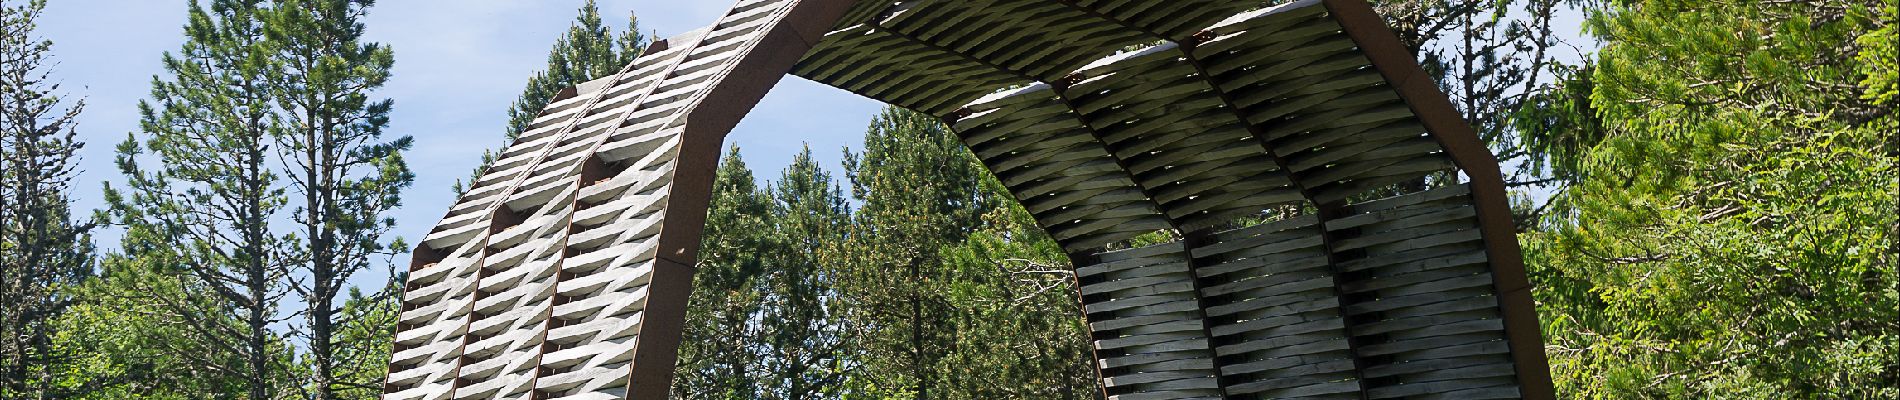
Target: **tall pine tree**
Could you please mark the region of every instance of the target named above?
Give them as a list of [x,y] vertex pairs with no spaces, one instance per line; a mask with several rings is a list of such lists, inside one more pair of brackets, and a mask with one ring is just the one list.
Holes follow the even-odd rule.
[[841,323],[848,327],[854,393],[848,393],[848,397],[937,399],[954,390],[950,366],[944,363],[954,350],[958,334],[954,319],[955,302],[950,296],[954,278],[940,250],[958,244],[981,227],[983,217],[999,200],[982,187],[988,173],[947,127],[928,115],[890,107],[872,120],[862,153],[846,153],[845,168],[854,198],[860,202],[841,261],[829,267],[837,280]]
[[824,265],[835,260],[849,225],[849,208],[838,182],[814,160],[810,148],[806,147],[798,153],[768,190],[773,199],[774,244],[775,248],[757,286],[762,295],[760,338],[763,398],[778,400],[804,400],[833,398],[842,382],[842,332],[826,300],[835,298],[834,285]]
[[[956,307],[953,313],[958,337],[946,363],[952,370],[943,399],[1031,398],[1042,399],[1100,399],[1103,395],[1093,363],[1093,346],[1078,302],[1074,269],[1058,244],[1037,226],[1031,214],[1020,205],[1009,202],[991,209],[984,217],[984,226],[963,242],[942,250],[951,280],[949,296]],[[985,180],[985,189],[997,196],[1006,196],[1002,183],[993,177]]]
[[380,336],[350,334],[344,330],[364,316],[351,313],[341,301],[348,300],[363,308],[399,294],[387,290],[365,296],[347,286],[358,273],[390,265],[388,255],[403,245],[386,241],[396,222],[388,215],[401,205],[401,193],[415,178],[400,154],[413,143],[409,136],[389,138],[383,134],[393,102],[371,98],[371,92],[388,81],[394,57],[390,47],[363,41],[363,19],[374,2],[367,0],[277,0],[263,18],[280,65],[271,89],[284,117],[275,148],[286,170],[282,172],[297,202],[290,218],[297,227],[297,236],[289,243],[297,277],[290,287],[300,296],[302,323],[293,333],[302,340],[307,399],[334,400],[350,393],[363,398],[379,393],[381,379],[355,370],[384,364],[384,360],[367,358],[388,345]]
[[[276,106],[273,85],[280,75],[275,42],[268,40],[262,16],[270,11],[261,0],[217,0],[205,5],[190,3],[185,43],[177,53],[167,52],[162,60],[167,76],[153,79],[152,100],[139,103],[144,141],[131,137],[119,147],[118,165],[127,180],[124,188],[107,185],[106,194],[111,220],[127,229],[120,249],[126,254],[106,269],[153,269],[149,273],[177,276],[175,280],[124,283],[134,289],[118,295],[140,297],[168,319],[189,328],[187,339],[167,342],[178,347],[166,349],[166,355],[202,364],[212,372],[243,382],[243,397],[253,400],[273,399],[290,385],[284,337],[272,327],[286,320],[278,306],[287,293],[289,258],[285,235],[272,229],[271,220],[284,216],[288,203],[271,152],[273,139],[286,133],[285,117]],[[118,276],[136,276],[141,273],[123,272]],[[154,287],[172,283],[181,287]]]
[[1057,245],[1036,226],[1033,219],[946,126],[926,115],[891,107],[873,119],[862,153],[846,153],[845,169],[860,207],[853,213],[844,246],[825,269],[836,287],[832,307],[838,325],[846,328],[842,358],[849,371],[842,398],[977,399],[1010,398],[1093,399],[1102,396],[1092,364],[1090,345],[1075,297],[1073,270]]
[[60,335],[58,320],[76,299],[66,290],[90,275],[91,249],[88,225],[71,219],[70,191],[81,143],[75,139],[74,121],[83,108],[83,101],[67,101],[55,92],[59,85],[49,80],[51,42],[35,37],[36,22],[46,4],[44,0],[0,4],[0,399],[42,399],[67,398],[70,394],[57,385],[57,364],[66,364],[73,355],[55,346],[55,338]]

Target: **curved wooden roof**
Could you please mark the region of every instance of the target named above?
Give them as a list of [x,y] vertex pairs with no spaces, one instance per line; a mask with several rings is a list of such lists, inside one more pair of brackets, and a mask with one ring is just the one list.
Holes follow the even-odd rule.
[[[517,143],[511,145],[416,250],[385,399],[544,398],[664,398],[673,364],[714,169],[724,135],[785,72],[944,119],[1073,258],[1107,396],[1114,399],[1315,398],[1552,398],[1547,367],[1497,163],[1364,0],[1303,0],[1285,4],[1208,0],[742,0],[714,26],[659,42],[617,75],[580,86],[550,106]],[[1180,240],[1131,249],[1129,239],[1160,230]],[[1290,217],[1262,221],[1262,210],[1300,210]]]

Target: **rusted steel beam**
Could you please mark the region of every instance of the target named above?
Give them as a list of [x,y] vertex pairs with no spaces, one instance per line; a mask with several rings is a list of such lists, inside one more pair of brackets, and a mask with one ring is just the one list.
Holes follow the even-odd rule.
[[1323,4],[1387,82],[1410,107],[1421,123],[1468,177],[1494,281],[1494,285],[1522,394],[1526,400],[1552,400],[1556,398],[1541,335],[1541,330],[1520,248],[1515,236],[1516,228],[1509,206],[1509,201],[1497,160],[1430,77],[1417,63],[1380,16],[1363,0],[1323,0]]

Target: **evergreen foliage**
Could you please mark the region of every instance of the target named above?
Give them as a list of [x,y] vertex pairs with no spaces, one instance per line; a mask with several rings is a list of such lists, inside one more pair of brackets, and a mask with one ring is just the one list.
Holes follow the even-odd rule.
[[929,115],[891,108],[875,117],[866,133],[863,153],[845,153],[845,168],[853,197],[860,201],[840,262],[834,266],[839,288],[838,306],[848,327],[848,344],[854,352],[851,362],[858,366],[849,378],[860,384],[876,383],[848,397],[946,399],[954,388],[950,377],[953,366],[945,363],[954,351],[957,338],[952,273],[941,251],[961,242],[982,226],[982,216],[1003,200],[985,189],[984,180],[990,175],[949,130]]
[[763,374],[761,398],[776,400],[802,400],[834,398],[842,383],[843,323],[825,302],[835,298],[835,284],[826,266],[835,261],[848,229],[850,211],[842,190],[829,173],[813,159],[811,150],[807,147],[794,157],[791,164],[781,172],[779,179],[766,190],[772,197],[773,232],[776,249],[767,253],[770,262],[759,278],[763,298],[760,311],[761,323],[757,345],[761,346]]
[[[1429,72],[1475,131],[1502,163],[1507,186],[1515,188],[1559,187],[1562,181],[1553,178],[1552,171],[1544,168],[1542,155],[1527,146],[1536,130],[1517,125],[1523,120],[1512,118],[1541,99],[1542,89],[1551,86],[1551,80],[1571,67],[1563,60],[1573,45],[1564,41],[1559,20],[1565,13],[1575,13],[1593,3],[1589,0],[1498,0],[1492,1],[1372,0],[1380,13],[1384,15],[1403,45],[1413,52],[1425,71]],[[1540,209],[1519,209],[1519,219],[1531,219]],[[1432,179],[1428,182],[1405,183],[1413,188],[1450,179]]]
[[266,400],[294,385],[290,364],[284,359],[284,335],[271,327],[283,321],[280,304],[288,292],[289,236],[271,229],[271,220],[287,211],[288,201],[270,153],[273,140],[287,129],[282,111],[270,105],[276,100],[270,85],[281,73],[272,61],[277,54],[262,22],[270,10],[259,0],[218,0],[206,6],[190,4],[186,43],[175,53],[167,52],[163,61],[168,76],[153,79],[152,100],[139,103],[144,141],[130,137],[119,146],[118,167],[127,179],[124,188],[107,185],[108,218],[125,229],[120,250],[127,256],[108,258],[106,279],[157,275],[169,278],[117,282],[127,289],[113,295],[135,297],[152,309],[127,308],[120,312],[157,312],[159,320],[182,324],[180,337],[159,339],[163,356],[185,359],[187,368],[205,368],[220,381],[242,382],[237,392],[252,400]]
[[49,79],[51,41],[39,39],[33,33],[46,2],[40,0],[0,4],[0,398],[57,399],[76,394],[59,385],[58,369],[72,361],[73,352],[55,346],[57,336],[65,333],[57,322],[77,299],[67,290],[90,275],[92,248],[89,223],[72,219],[70,193],[82,144],[75,137],[75,120],[84,107],[83,101],[68,101],[57,93],[59,85]]
[[91,301],[72,323],[105,323],[117,326],[88,326],[67,339],[72,347],[105,350],[80,366],[108,379],[101,393],[201,396],[193,393],[242,393],[244,398],[364,399],[378,397],[387,354],[394,285],[367,296],[347,284],[357,273],[388,265],[386,257],[404,245],[385,240],[395,222],[387,215],[401,204],[400,193],[414,177],[399,154],[410,147],[409,137],[385,138],[391,101],[372,99],[371,93],[387,80],[394,56],[388,47],[362,41],[362,19],[374,2],[361,0],[220,0],[190,5],[186,44],[163,58],[167,75],[154,78],[152,100],[140,103],[143,137],[131,136],[119,147],[118,167],[126,177],[125,187],[107,186],[104,218],[126,230],[118,253],[105,258],[103,275],[83,290]]
[[385,242],[396,221],[388,215],[401,205],[401,193],[415,178],[400,154],[413,146],[411,137],[384,138],[393,101],[371,99],[370,93],[389,79],[394,57],[390,47],[362,41],[365,26],[360,22],[374,2],[367,0],[278,0],[264,19],[276,49],[280,78],[271,83],[277,107],[283,110],[285,128],[275,140],[277,157],[285,167],[284,176],[295,203],[290,220],[298,232],[287,245],[296,277],[289,287],[299,296],[303,323],[291,336],[298,339],[305,397],[318,400],[336,400],[349,393],[360,399],[380,395],[384,359],[363,357],[379,355],[388,344],[385,336],[343,334],[356,318],[341,301],[355,302],[361,308],[401,293],[383,290],[366,298],[348,283],[358,273],[393,264],[385,258],[406,248],[406,244]]
[[[1002,186],[946,128],[929,116],[892,108],[877,116],[868,131],[863,153],[846,154],[847,182],[837,182],[803,149],[777,179],[761,190],[735,147],[727,154],[718,171],[674,394],[683,399],[821,399],[902,398],[955,399],[1024,398],[1089,399],[1100,398],[1087,337],[1074,296],[1073,274],[1058,246],[1037,228],[1026,211],[1010,202]],[[851,184],[851,202],[840,184]]]
[[753,344],[761,336],[755,320],[765,293],[759,287],[759,276],[768,267],[766,258],[774,250],[769,233],[773,230],[771,198],[757,188],[753,173],[738,156],[738,147],[732,147],[718,169],[704,231],[673,389],[674,396],[681,399],[727,399],[756,398],[761,390],[757,368],[761,363]]

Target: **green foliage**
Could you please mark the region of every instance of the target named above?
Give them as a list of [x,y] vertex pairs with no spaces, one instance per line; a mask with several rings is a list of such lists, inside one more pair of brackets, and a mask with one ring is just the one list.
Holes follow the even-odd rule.
[[835,397],[842,379],[842,327],[824,301],[835,296],[833,277],[825,269],[840,250],[849,222],[849,209],[841,189],[828,172],[818,165],[808,147],[802,150],[767,190],[773,201],[771,213],[775,250],[765,253],[769,266],[758,278],[763,295],[760,313],[759,347],[764,354],[761,360],[765,371],[761,383],[764,399],[814,399]]
[[154,258],[134,259],[112,255],[100,261],[110,266],[103,276],[71,289],[75,296],[84,299],[59,321],[62,327],[56,341],[75,357],[58,369],[59,387],[86,391],[79,399],[145,399],[158,400],[220,398],[236,398],[247,390],[247,383],[229,368],[244,366],[245,360],[228,351],[208,345],[218,340],[202,337],[196,318],[205,313],[188,311],[218,307],[212,303],[172,303],[188,301],[204,301],[206,297],[184,293],[195,289],[177,274],[163,269],[165,262]]
[[[161,349],[166,355],[206,364],[218,379],[242,381],[247,398],[263,400],[292,386],[288,364],[279,362],[284,356],[283,338],[271,329],[288,286],[283,273],[291,261],[286,255],[288,237],[272,231],[269,220],[287,209],[288,201],[268,151],[274,138],[285,133],[284,113],[270,105],[276,99],[270,85],[282,74],[274,61],[276,44],[267,39],[263,19],[270,11],[261,1],[218,0],[206,7],[191,3],[185,43],[177,53],[166,53],[163,62],[169,78],[154,78],[151,102],[140,102],[141,126],[148,139],[129,138],[120,146],[117,163],[126,180],[125,188],[106,186],[107,218],[126,229],[120,246],[125,257],[110,257],[104,265],[108,277],[142,275],[122,270],[144,269],[143,274],[175,277],[176,288],[150,287],[168,281],[124,282],[129,290],[117,293],[164,311],[161,321],[179,321],[187,334],[159,339],[179,346]],[[119,312],[143,312],[133,307]]]
[[[400,193],[414,177],[399,154],[410,147],[409,137],[383,138],[392,102],[373,99],[370,93],[388,80],[394,55],[386,46],[360,41],[370,1],[332,0],[221,0],[189,6],[185,45],[164,57],[166,75],[153,79],[152,100],[140,103],[142,138],[135,135],[119,146],[118,167],[127,178],[124,187],[106,186],[107,209],[99,217],[125,228],[119,252],[103,260],[103,275],[87,287],[86,316],[68,322],[77,328],[65,344],[88,352],[80,384],[101,389],[96,399],[133,393],[200,398],[368,398],[379,395],[393,315],[393,285],[368,296],[346,285],[354,274],[385,264],[377,258],[404,246],[384,239],[395,223],[387,214],[400,205]],[[90,326],[103,322],[132,328]]]
[[[905,389],[918,399],[943,398],[956,389],[949,379],[954,367],[946,363],[957,340],[953,271],[943,260],[941,250],[959,243],[982,226],[981,217],[997,204],[993,193],[985,192],[983,183],[989,174],[947,129],[928,115],[891,108],[874,118],[866,135],[863,153],[846,153],[845,165],[852,192],[859,204],[841,261],[834,266],[839,288],[838,306],[850,326],[848,341],[858,368],[851,372],[860,379],[879,382],[884,389]],[[897,394],[852,392],[846,398],[889,398]]]
[[38,1],[0,3],[0,398],[68,398],[78,392],[61,384],[58,370],[69,367],[72,351],[56,346],[58,336],[67,333],[58,322],[76,299],[66,290],[90,276],[92,249],[89,225],[71,217],[71,183],[82,144],[76,139],[75,120],[84,106],[83,101],[66,101],[49,78],[51,42],[34,37],[38,18],[47,3]]
[[1572,122],[1518,117],[1527,108],[1536,108],[1562,93],[1546,93],[1552,79],[1571,75],[1562,61],[1566,56],[1561,18],[1594,0],[1502,0],[1480,1],[1408,0],[1376,0],[1371,2],[1386,19],[1403,45],[1411,51],[1480,137],[1503,163],[1504,178],[1511,187],[1546,186],[1566,171],[1547,171],[1541,147],[1540,124]]
[[335,398],[353,400],[375,400],[381,398],[384,380],[391,357],[390,351],[394,338],[394,331],[401,308],[399,294],[402,290],[394,282],[407,282],[406,277],[400,275],[392,278],[392,286],[369,295],[353,287],[339,310],[339,324],[334,336],[336,342],[343,343],[332,356],[335,360]]
[[522,95],[509,110],[507,137],[511,142],[522,133],[540,112],[559,92],[587,81],[614,74],[642,52],[650,39],[640,32],[637,16],[630,14],[627,29],[617,38],[604,24],[594,0],[587,0],[579,10],[575,23],[562,38],[558,39],[548,56],[548,69],[537,73],[530,78]]
[[1037,232],[1027,212],[1014,205],[1000,184],[945,126],[927,115],[891,108],[874,118],[861,154],[847,153],[845,167],[858,205],[841,262],[832,265],[838,284],[836,305],[849,329],[846,344],[851,370],[844,398],[984,399],[989,398],[1094,398],[1101,395],[1088,362],[1088,343],[1075,302],[1072,271],[1052,240]]
[[811,158],[809,150],[800,153],[772,187],[761,190],[734,146],[723,160],[716,178],[681,357],[673,390],[676,397],[687,399],[736,398],[789,399],[834,398],[842,379],[840,355],[841,325],[823,302],[832,295],[831,278],[822,266],[839,247],[849,217],[841,190]]
[[[1072,267],[1056,242],[1034,224],[1034,218],[1019,205],[994,208],[985,219],[987,225],[960,244],[942,251],[947,264],[953,272],[950,299],[957,306],[955,323],[959,338],[945,364],[952,372],[947,379],[955,391],[939,398],[964,399],[1092,399],[1100,396],[1089,333],[1080,313]],[[991,180],[994,190],[1002,191],[1000,182]]]
[[1090,346],[1075,299],[1072,270],[1056,243],[1038,230],[1028,212],[1008,201],[1002,186],[945,127],[926,115],[891,108],[873,120],[862,153],[847,153],[844,165],[855,202],[848,202],[841,185],[813,160],[810,149],[802,150],[776,180],[760,190],[734,147],[722,161],[714,187],[674,393],[684,399],[968,399],[1021,398],[1094,399],[1101,395],[1091,363]]
[[[1896,0],[1691,2],[1676,0],[1454,2],[1395,0],[1376,2],[1495,152],[1517,167],[1511,185],[1559,187],[1521,239],[1532,274],[1562,398],[1900,398],[1900,166],[1900,43]],[[0,62],[0,273],[0,398],[376,398],[399,305],[393,285],[369,294],[341,284],[404,244],[383,240],[411,174],[401,157],[410,140],[382,137],[391,104],[367,94],[389,78],[390,49],[360,40],[368,0],[217,0],[191,3],[184,47],[168,55],[149,102],[141,103],[141,132],[118,147],[124,187],[107,187],[103,219],[126,228],[120,252],[101,258],[99,276],[89,279],[90,241],[66,206],[77,102],[66,107],[38,64],[50,45],[30,37],[42,0],[3,6]],[[862,153],[846,153],[844,182],[837,182],[804,151],[764,188],[733,149],[718,169],[674,393],[686,399],[1091,399],[1101,396],[1067,258],[946,127],[930,116],[890,108],[871,122]],[[648,43],[634,19],[616,36],[589,0],[510,110],[507,137],[512,141],[561,90],[620,71]],[[1563,7],[1593,7],[1587,29],[1606,46],[1576,67],[1555,63],[1553,21]],[[1167,231],[1131,240],[1136,245],[1175,240]]]
[[[273,143],[292,197],[297,198],[290,220],[302,232],[286,244],[296,278],[290,286],[300,298],[302,322],[293,336],[302,342],[299,356],[306,369],[304,389],[312,399],[333,400],[345,393],[368,392],[381,385],[382,377],[356,373],[355,380],[343,380],[362,364],[384,364],[383,360],[357,358],[388,346],[387,337],[342,334],[355,318],[345,301],[376,303],[347,286],[357,273],[392,264],[383,258],[405,249],[402,243],[385,241],[396,222],[390,215],[401,203],[401,194],[415,179],[401,154],[413,145],[410,136],[384,137],[393,101],[371,99],[371,93],[389,80],[395,56],[389,46],[361,40],[366,27],[360,22],[371,3],[357,0],[276,0],[263,19],[276,50],[278,76],[270,84],[285,126]],[[372,297],[392,297],[397,293],[379,292]]]
[[1590,96],[1554,113],[1590,112],[1602,125],[1555,133],[1578,136],[1564,151],[1551,153],[1556,163],[1578,172],[1573,188],[1556,199],[1561,207],[1523,240],[1534,278],[1562,398],[1894,398],[1900,395],[1900,297],[1894,250],[1897,182],[1894,109],[1879,102],[1890,97],[1893,46],[1856,47],[1893,43],[1893,0],[1876,9],[1825,2],[1738,2],[1711,4],[1658,1],[1620,1],[1592,15],[1588,28],[1606,43],[1593,67],[1569,82]]

